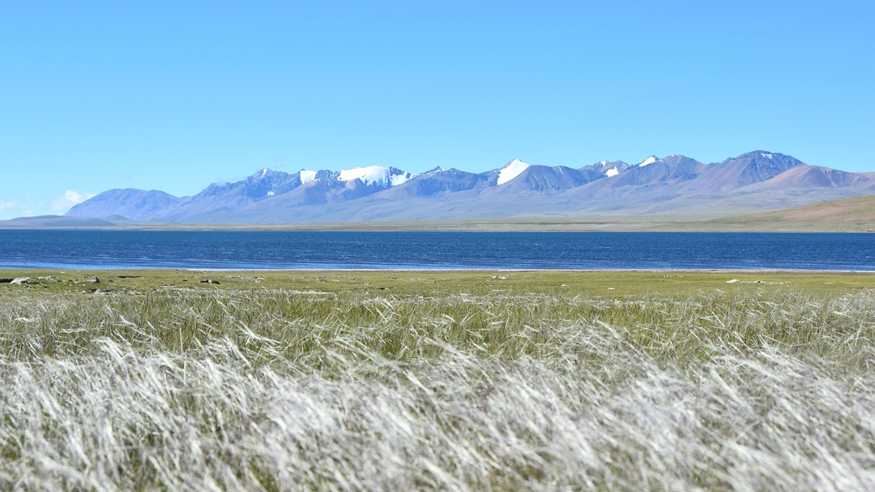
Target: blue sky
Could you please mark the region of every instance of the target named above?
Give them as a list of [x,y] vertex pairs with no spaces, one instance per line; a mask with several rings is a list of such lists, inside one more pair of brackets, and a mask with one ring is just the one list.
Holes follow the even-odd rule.
[[349,167],[383,162],[417,172],[437,165],[477,170],[496,168],[515,156],[534,163],[581,165],[604,159],[639,160],[650,154],[683,153],[708,162],[760,148],[792,154],[807,162],[852,170],[875,170],[875,7],[872,2],[717,2],[687,1],[617,2],[312,2],[143,2],[136,8],[121,2],[16,2],[5,5],[0,20],[0,217],[60,211],[91,193],[115,187],[159,188],[176,194],[192,194],[210,182],[243,177],[264,166],[284,170]]

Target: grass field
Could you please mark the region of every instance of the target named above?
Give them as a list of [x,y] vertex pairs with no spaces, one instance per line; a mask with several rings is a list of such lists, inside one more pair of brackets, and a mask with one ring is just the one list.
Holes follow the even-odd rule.
[[873,490],[875,475],[875,275],[807,273],[562,272],[65,272],[0,272],[0,279],[31,278],[20,285],[0,284],[0,489],[336,489],[347,490],[404,489],[801,490]]

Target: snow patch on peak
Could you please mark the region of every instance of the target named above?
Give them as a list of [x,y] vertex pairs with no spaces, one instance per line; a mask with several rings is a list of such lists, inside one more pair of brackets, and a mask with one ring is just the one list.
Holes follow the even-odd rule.
[[772,153],[767,153],[763,152],[759,154],[762,157],[771,160],[775,157],[774,156]]
[[299,173],[299,178],[302,184],[308,184],[316,181],[317,177],[317,171],[313,170],[301,170]]
[[408,172],[403,172],[403,173],[391,175],[390,180],[391,186],[397,186],[403,184],[409,180],[414,176]]
[[273,191],[268,191],[267,193],[267,197],[271,197],[275,196],[275,192]]
[[357,179],[367,184],[371,184],[375,182],[385,182],[388,176],[388,170],[381,166],[367,166],[342,170],[339,172],[339,181],[353,181]]
[[[249,179],[258,180],[265,178],[269,174],[273,172],[271,169],[267,168],[262,168],[257,171],[253,174],[249,176]],[[219,184],[227,184],[225,183],[216,183]]]
[[521,174],[531,166],[529,164],[518,159],[515,159],[511,161],[500,170],[496,185],[502,185],[512,180]]
[[393,168],[375,165],[341,170],[338,178],[340,181],[349,182],[359,180],[367,185],[373,185],[396,186],[404,183],[414,176],[410,173]]
[[619,175],[619,170],[615,167],[611,167],[613,168],[607,169],[604,174],[608,177],[613,177]]
[[655,156],[651,155],[639,163],[639,167],[645,167],[652,164],[656,163],[659,159]]

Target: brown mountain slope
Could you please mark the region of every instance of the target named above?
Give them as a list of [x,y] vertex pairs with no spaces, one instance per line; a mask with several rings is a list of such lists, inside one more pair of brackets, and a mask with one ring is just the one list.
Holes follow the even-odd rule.
[[715,230],[797,231],[858,231],[875,232],[875,195],[819,203],[802,207],[757,214],[730,217],[701,222],[687,224],[689,229]]

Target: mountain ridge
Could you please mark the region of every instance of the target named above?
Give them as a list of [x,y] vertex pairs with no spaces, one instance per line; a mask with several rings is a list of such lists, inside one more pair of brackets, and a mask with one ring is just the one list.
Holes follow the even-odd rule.
[[581,166],[531,164],[516,158],[499,168],[479,173],[455,169],[435,168],[417,175],[392,166],[363,166],[338,171],[324,170],[277,171],[265,168],[237,182],[212,184],[192,196],[178,197],[156,190],[110,189],[72,208],[66,216],[81,219],[103,219],[123,217],[130,222],[178,224],[280,224],[337,223],[356,221],[482,219],[542,215],[565,217],[588,214],[682,214],[713,217],[806,205],[815,202],[875,193],[875,174],[847,172],[808,164],[792,156],[757,149],[716,163],[706,164],[680,153],[662,157],[651,156],[634,165],[608,160]]

